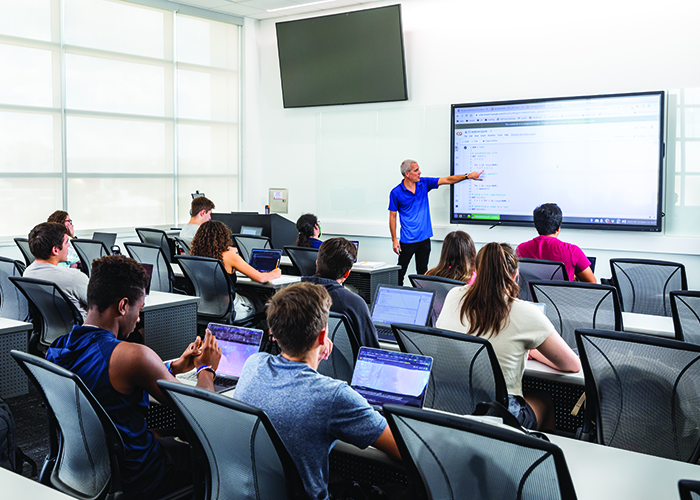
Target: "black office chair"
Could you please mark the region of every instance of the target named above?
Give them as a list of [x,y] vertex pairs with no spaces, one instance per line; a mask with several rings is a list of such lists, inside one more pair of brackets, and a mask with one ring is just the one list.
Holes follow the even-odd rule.
[[82,239],[72,239],[71,243],[76,251],[80,259],[80,270],[89,277],[91,272],[92,262],[104,256],[111,255],[111,252],[104,243],[98,240]]
[[236,293],[234,281],[235,277],[228,274],[220,260],[206,257],[188,256],[179,256],[176,260],[184,274],[191,282],[194,288],[194,294],[200,298],[197,311],[197,320],[199,325],[204,326],[211,322],[249,326],[256,325],[264,316],[263,312],[256,313],[249,317],[237,321],[235,317],[234,301]]
[[177,245],[182,251],[184,255],[191,255],[190,250],[190,246],[182,239],[178,237],[173,237],[173,238]]
[[518,283],[520,290],[519,298],[522,300],[531,301],[532,299],[528,283],[533,280],[564,281],[568,281],[568,275],[565,267],[563,263],[555,261],[536,259],[521,258],[518,262]]
[[161,247],[168,263],[172,262],[172,258],[175,254],[175,241],[168,237],[164,230],[149,228],[135,228],[137,235],[142,243],[154,245]]
[[409,275],[408,277],[413,287],[435,291],[435,297],[431,314],[430,325],[435,326],[444,305],[445,299],[450,290],[456,287],[465,286],[464,282],[447,278],[425,275]]
[[253,249],[268,249],[272,248],[270,238],[263,236],[248,235],[234,234],[233,236],[234,242],[238,249],[240,255],[246,262],[250,262],[250,254]]
[[23,256],[25,260],[26,266],[31,265],[35,259],[33,255],[30,250],[28,240],[27,238],[14,238],[14,241],[18,247]]
[[312,276],[316,274],[316,262],[318,254],[318,249],[306,247],[292,246],[284,246],[284,249],[291,260],[299,276]]
[[80,325],[84,322],[80,312],[70,299],[55,283],[43,280],[14,276],[8,278],[19,290],[28,301],[31,320],[34,326],[32,335],[29,342],[29,351],[44,354],[48,348],[57,338],[70,332],[75,325]]
[[231,398],[213,392],[183,384],[159,380],[158,385],[176,412],[187,433],[188,442],[193,446],[195,457],[195,477],[200,476],[205,480],[197,483],[196,498],[207,500],[222,500],[231,498],[260,499],[283,499],[305,498],[299,473],[286,448],[266,414],[262,410]]
[[439,329],[394,323],[392,329],[401,351],[426,356],[433,357],[433,364],[424,402],[425,407],[463,415],[472,414],[480,401],[496,401],[507,406],[507,390],[503,374],[492,346],[487,339]]
[[172,269],[161,246],[143,243],[127,242],[124,245],[130,257],[140,263],[153,265],[151,280],[150,290],[173,293],[174,277]]
[[346,316],[340,313],[330,312],[328,323],[328,335],[333,344],[333,349],[328,359],[320,362],[317,371],[321,374],[340,380],[351,383],[355,364],[359,350],[359,342]]
[[678,484],[680,496],[680,500],[700,500],[700,481],[690,480],[680,480]]
[[409,475],[421,498],[436,499],[468,498],[472,500],[510,499],[529,500],[573,500],[577,498],[562,450],[556,445],[511,429],[464,418],[456,418],[447,414],[405,406],[385,405],[384,411]]
[[10,282],[9,277],[21,277],[24,270],[24,266],[21,262],[4,257],[0,257],[0,317],[12,319],[20,321],[27,321],[29,317],[29,308],[27,300],[15,285]]
[[676,339],[695,344],[700,345],[700,291],[673,291],[669,292]]
[[676,460],[696,463],[700,454],[700,346],[683,342],[646,335],[584,329],[575,331],[585,379],[586,408],[583,436],[595,436],[599,444]]
[[617,289],[612,286],[589,283],[546,281],[530,281],[529,285],[533,301],[545,304],[545,314],[552,323],[556,330],[571,348],[576,348],[575,329],[588,328],[622,331],[622,318]]
[[620,292],[622,311],[661,316],[672,316],[669,294],[671,290],[687,290],[687,279],[684,265],[679,263],[664,261],[641,259],[610,259],[610,265],[614,282]]

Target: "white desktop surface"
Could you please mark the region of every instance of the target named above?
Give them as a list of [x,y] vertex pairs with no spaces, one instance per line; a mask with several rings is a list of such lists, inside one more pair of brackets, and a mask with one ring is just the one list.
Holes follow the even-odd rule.
[[354,273],[372,273],[388,271],[396,269],[400,269],[400,266],[391,264],[385,264],[381,266],[376,268],[364,268],[358,267],[354,265],[351,270]]
[[0,318],[0,333],[6,334],[29,330],[33,328],[32,323],[29,323],[6,318]]
[[145,299],[145,305],[143,309],[144,312],[194,303],[198,303],[201,299],[199,297],[155,291],[151,291]]
[[[184,274],[181,268],[178,263],[174,262],[170,264],[173,271],[174,276],[177,278],[184,278]],[[280,262],[280,266],[292,266],[291,260],[288,256],[282,255]]]
[[540,362],[533,359],[528,359],[526,362],[524,376],[526,376],[558,382],[583,386],[584,384],[584,378],[583,369],[575,373],[567,372],[563,372],[552,368]]
[[28,500],[71,500],[74,498],[54,489],[0,467],[0,483],[2,486],[2,494],[3,498],[24,498]]
[[246,284],[264,286],[270,286],[277,287],[284,286],[301,282],[301,277],[297,276],[282,275],[281,277],[277,278],[265,283],[260,283],[255,281],[248,277],[241,275],[237,271],[237,284]]
[[636,313],[622,312],[623,331],[631,333],[639,333],[655,335],[671,338],[675,338],[675,331],[672,317],[641,314]]

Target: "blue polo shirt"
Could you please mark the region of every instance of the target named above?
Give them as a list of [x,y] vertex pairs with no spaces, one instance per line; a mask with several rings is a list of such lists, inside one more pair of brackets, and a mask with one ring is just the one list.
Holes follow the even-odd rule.
[[438,187],[439,178],[431,177],[423,177],[416,185],[415,195],[404,186],[403,181],[390,192],[389,210],[398,212],[400,220],[400,243],[415,243],[428,239],[433,236],[428,197],[428,192]]

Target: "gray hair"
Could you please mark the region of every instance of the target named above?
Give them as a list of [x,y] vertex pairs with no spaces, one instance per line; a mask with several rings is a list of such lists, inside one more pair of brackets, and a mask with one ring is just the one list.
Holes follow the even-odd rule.
[[408,172],[411,168],[412,164],[416,164],[418,163],[414,160],[410,159],[405,159],[401,164],[400,168],[402,176],[406,177],[405,176],[406,172]]

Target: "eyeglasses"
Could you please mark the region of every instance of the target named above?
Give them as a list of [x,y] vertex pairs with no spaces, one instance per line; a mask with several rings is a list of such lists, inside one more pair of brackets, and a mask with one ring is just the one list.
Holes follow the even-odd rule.
[[65,222],[67,224],[71,224],[72,226],[73,222],[71,219],[66,219]]

